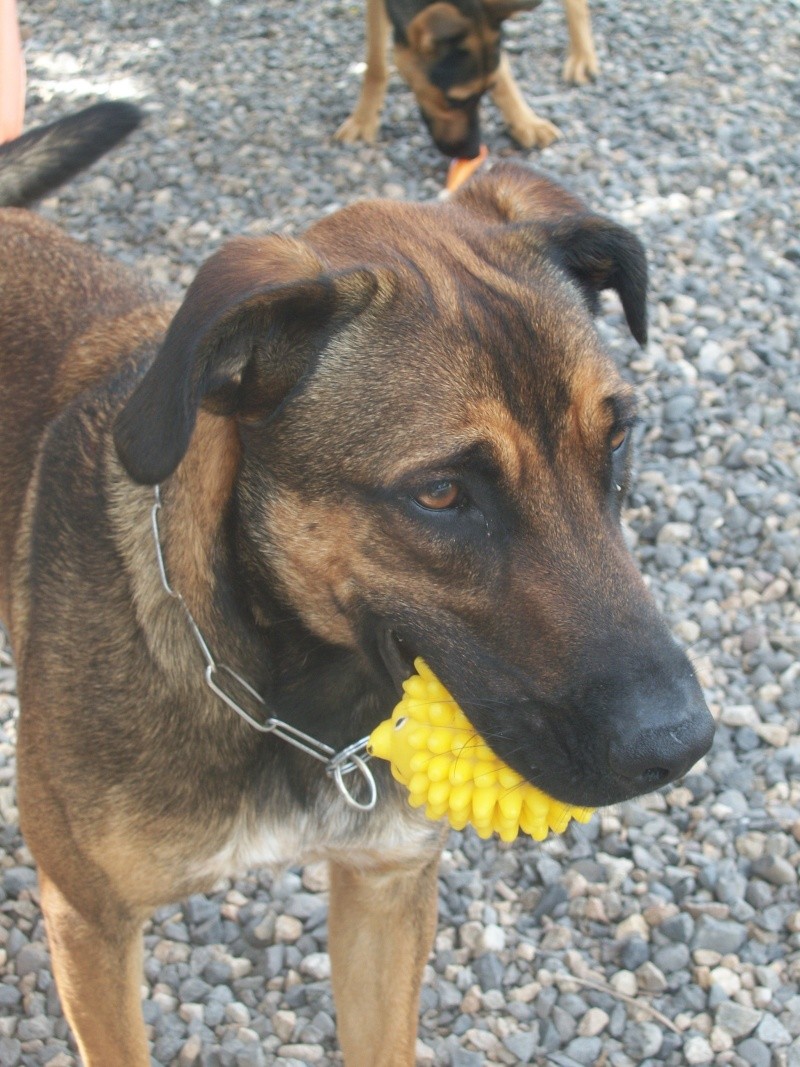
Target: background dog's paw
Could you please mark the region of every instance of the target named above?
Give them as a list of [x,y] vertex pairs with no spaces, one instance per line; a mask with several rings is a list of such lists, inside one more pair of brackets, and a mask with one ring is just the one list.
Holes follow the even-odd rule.
[[353,143],[360,140],[369,143],[375,142],[379,123],[378,117],[362,118],[354,113],[340,126],[334,135],[335,139],[344,143]]
[[593,48],[579,52],[571,52],[565,61],[562,73],[563,80],[569,83],[577,85],[583,85],[587,84],[596,77],[599,71],[599,66],[596,54]]
[[533,114],[528,118],[509,125],[509,133],[519,145],[525,148],[546,147],[561,136],[561,130],[552,123]]

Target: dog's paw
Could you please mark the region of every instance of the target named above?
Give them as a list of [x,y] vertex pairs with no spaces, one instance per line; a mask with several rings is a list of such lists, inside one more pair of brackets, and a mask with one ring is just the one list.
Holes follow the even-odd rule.
[[561,130],[551,122],[531,113],[532,114],[509,125],[509,133],[519,145],[525,148],[546,147],[561,136]]
[[593,48],[583,51],[570,53],[565,61],[562,74],[564,82],[578,85],[586,85],[598,75],[599,66],[596,54]]
[[334,135],[335,139],[344,143],[353,143],[360,140],[371,144],[376,140],[379,122],[377,115],[364,118],[353,112],[338,129]]

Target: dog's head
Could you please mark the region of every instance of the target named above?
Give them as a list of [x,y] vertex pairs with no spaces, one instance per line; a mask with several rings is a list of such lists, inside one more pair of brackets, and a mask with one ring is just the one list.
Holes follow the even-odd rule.
[[[538,7],[540,0],[441,0],[427,5],[406,24],[399,16],[404,5],[397,5],[398,11],[394,19],[395,61],[399,71],[415,95],[423,118],[436,145],[445,155],[462,158],[475,158],[480,148],[479,104],[484,93],[493,87],[501,57],[501,32],[503,20],[516,13]],[[391,15],[393,5],[388,6]]]
[[400,683],[416,654],[427,661],[499,755],[531,781],[562,800],[588,805],[614,802],[658,786],[684,773],[710,746],[713,725],[691,667],[662,622],[624,543],[619,515],[629,476],[636,399],[602,346],[592,320],[600,290],[616,289],[635,339],[646,339],[646,264],[640,241],[627,230],[587,210],[563,189],[519,165],[504,164],[475,179],[448,202],[417,205],[377,202],[352,205],[314,226],[304,241],[275,237],[235,240],[202,267],[170,329],[163,349],[118,420],[115,441],[132,477],[150,484],[170,476],[186,451],[200,404],[237,421],[243,451],[236,492],[240,544],[251,580],[277,591],[282,607],[325,643],[350,649],[378,681]]

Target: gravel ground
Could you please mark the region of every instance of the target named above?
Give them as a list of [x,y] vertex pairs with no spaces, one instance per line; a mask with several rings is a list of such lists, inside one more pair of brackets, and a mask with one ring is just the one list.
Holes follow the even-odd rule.
[[[651,255],[653,329],[644,354],[623,337],[617,304],[609,298],[603,332],[641,392],[645,409],[638,477],[627,515],[635,551],[679,639],[689,646],[720,728],[712,752],[681,784],[598,816],[590,824],[540,846],[522,840],[510,847],[453,832],[442,867],[440,927],[422,993],[419,1064],[465,1067],[487,1063],[800,1066],[800,392],[796,328],[800,286],[798,89],[799,2],[592,0],[602,76],[591,88],[569,90],[559,81],[566,34],[560,6],[550,0],[508,28],[512,62],[530,102],[562,128],[564,139],[530,158],[641,235]],[[149,111],[146,127],[95,169],[42,207],[45,213],[180,292],[199,263],[231,233],[296,232],[321,213],[363,196],[429,198],[439,191],[445,167],[427,140],[408,92],[393,77],[379,144],[346,149],[330,139],[356,95],[362,35],[361,0],[297,0],[292,2],[21,0],[30,78],[28,121],[32,124],[104,95],[134,97]],[[307,869],[272,878],[259,872],[160,911],[146,930],[145,1013],[157,1065],[338,1064],[326,950],[325,870]],[[0,911],[0,1065],[77,1063],[53,986],[31,859],[18,834],[12,781],[15,716],[13,673],[7,651],[0,662]],[[487,105],[486,138],[494,155],[519,155]]]

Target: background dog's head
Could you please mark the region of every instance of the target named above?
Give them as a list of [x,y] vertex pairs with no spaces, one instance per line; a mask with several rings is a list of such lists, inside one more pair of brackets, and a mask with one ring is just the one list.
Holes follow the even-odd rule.
[[493,86],[501,57],[501,30],[503,21],[515,13],[537,7],[541,0],[442,0],[427,5],[407,23],[404,18],[406,4],[389,2],[387,9],[393,22],[395,45],[395,61],[399,71],[415,95],[423,118],[437,147],[449,157],[475,158],[481,145],[479,106],[482,95]]
[[600,290],[617,290],[631,331],[640,343],[646,337],[646,264],[639,240],[546,179],[518,165],[504,164],[473,180],[449,202],[418,205],[379,202],[356,204],[314,226],[304,241],[275,237],[234,241],[202,267],[170,329],[161,352],[118,420],[115,441],[129,473],[148,484],[168,478],[185,454],[200,405],[236,420],[243,450],[236,492],[237,550],[255,598],[262,586],[319,641],[348,651],[382,691],[410,672],[412,657],[423,655],[499,755],[534,783],[563,800],[589,805],[613,802],[658,786],[686,771],[709,747],[713,725],[691,668],[660,619],[623,541],[619,514],[629,475],[636,397],[604,351],[592,321]]

